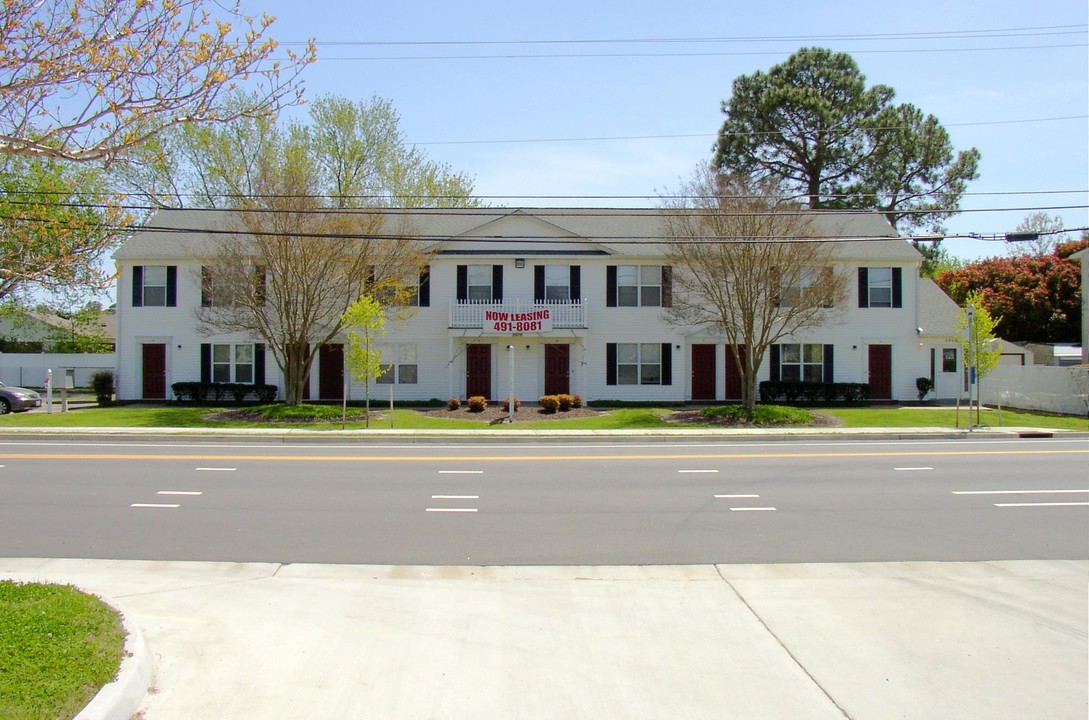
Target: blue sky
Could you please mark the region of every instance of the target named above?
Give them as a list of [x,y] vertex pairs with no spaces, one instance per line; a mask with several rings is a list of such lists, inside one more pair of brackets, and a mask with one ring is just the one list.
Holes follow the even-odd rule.
[[[656,195],[677,188],[699,162],[709,159],[733,78],[778,64],[801,46],[821,46],[852,53],[870,83],[884,83],[896,89],[897,97],[939,117],[959,150],[974,146],[982,152],[981,178],[972,183],[961,207],[988,211],[964,213],[947,222],[948,232],[993,234],[1012,230],[1029,211],[1002,208],[1080,207],[1046,212],[1062,215],[1067,227],[1086,227],[1089,180],[1089,72],[1086,3],[1069,0],[966,2],[947,0],[906,3],[810,2],[630,2],[347,2],[328,0],[243,0],[246,12],[277,15],[272,35],[286,44],[316,37],[320,60],[305,73],[308,96],[331,93],[357,100],[375,95],[390,99],[399,112],[406,137],[434,158],[474,177],[477,194],[488,196],[550,196],[539,199],[493,199],[494,204],[652,206]],[[945,244],[953,253],[969,258],[1005,253],[1002,244],[950,239]]]

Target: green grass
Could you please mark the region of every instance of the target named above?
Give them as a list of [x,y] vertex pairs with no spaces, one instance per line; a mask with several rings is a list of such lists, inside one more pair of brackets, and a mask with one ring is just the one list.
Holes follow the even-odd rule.
[[[277,417],[286,422],[212,420],[205,417],[224,408],[177,405],[152,406],[133,404],[101,408],[83,408],[65,413],[24,413],[0,416],[0,432],[5,427],[75,428],[81,427],[132,428],[277,428],[340,429],[340,407],[336,405],[303,405],[293,409],[283,405],[264,406],[269,417]],[[478,421],[428,415],[399,407],[393,412],[393,428],[398,429],[544,429],[555,430],[642,429],[690,427],[684,424],[668,422],[663,418],[670,411],[662,407],[634,407],[610,409],[595,417],[571,419],[540,420],[535,407],[523,407],[516,415],[514,424],[489,425]],[[955,427],[957,423],[955,408],[923,407],[853,407],[849,408],[813,408],[818,412],[836,416],[849,428],[876,427]],[[984,410],[982,424],[993,427],[1024,426],[1044,428],[1089,431],[1089,419],[1067,416],[1057,416],[1005,409],[1000,416],[997,410]],[[376,404],[371,410],[382,413],[371,421],[371,428],[390,428],[390,419],[386,408]],[[967,409],[960,409],[960,428],[969,425]],[[365,428],[365,422],[355,420],[344,425],[349,429]],[[704,409],[715,412],[736,413],[739,406],[724,406],[725,410]],[[806,421],[787,417],[776,422],[793,424]],[[752,424],[771,424],[761,414]],[[774,406],[757,406],[757,413],[765,413]],[[360,408],[350,406],[349,411],[359,412]],[[312,422],[289,422],[306,418]]]
[[118,615],[98,599],[80,592],[69,586],[42,584],[22,584],[0,580],[0,716],[6,720],[48,720],[72,718],[91,700],[101,687],[114,679],[123,655],[124,632]]
[[[957,412],[956,408],[898,407],[860,407],[856,408],[838,408],[818,409],[823,413],[833,415],[843,420],[845,427],[853,428],[878,427],[957,427]],[[987,409],[981,413],[982,425],[992,427],[1008,427],[1025,426],[1038,428],[1089,431],[1089,419],[1083,417],[1061,416],[1005,409],[1000,412],[995,409]],[[976,415],[969,416],[967,408],[959,410],[959,426],[965,429]]]

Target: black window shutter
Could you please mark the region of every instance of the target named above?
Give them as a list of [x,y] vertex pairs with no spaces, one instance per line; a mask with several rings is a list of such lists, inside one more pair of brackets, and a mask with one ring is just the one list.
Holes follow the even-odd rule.
[[265,354],[265,344],[261,343],[257,343],[254,347],[254,384],[264,385],[266,381],[265,376],[266,369]]
[[662,266],[662,307],[672,307],[672,270],[671,266]]
[[861,266],[858,270],[858,308],[869,308],[868,297],[868,268]]
[[773,382],[779,382],[781,378],[780,363],[780,344],[773,344],[770,348],[770,380]]
[[669,343],[662,343],[661,348],[661,385],[672,385],[672,345]]
[[617,385],[617,347],[616,343],[607,343],[606,348],[606,356],[607,374],[606,381],[607,385]]
[[492,272],[492,294],[494,302],[502,302],[503,298],[503,265],[493,265]]
[[142,301],[143,271],[143,266],[134,266],[133,270],[132,291],[132,307],[142,307]]
[[420,272],[419,279],[418,295],[417,293],[419,307],[430,307],[430,266],[426,266]]
[[167,290],[166,307],[177,307],[177,266],[167,266]]
[[617,307],[617,266],[609,265],[606,269],[606,281],[607,285],[606,292],[606,307]]
[[572,265],[570,268],[570,300],[575,301],[581,300],[581,268],[577,265]]
[[823,382],[830,383],[834,382],[834,345],[825,343],[823,355]]
[[468,265],[458,265],[456,272],[456,281],[457,285],[456,292],[456,299],[460,301],[467,301],[468,289]]
[[902,299],[902,268],[894,267],[892,270],[892,308],[902,308],[903,304]]
[[210,343],[202,343],[200,347],[200,364],[201,382],[211,382],[212,376],[212,347]]
[[543,302],[545,299],[545,266],[541,265],[536,265],[534,268],[534,296],[535,302]]
[[206,266],[202,266],[201,271],[201,307],[210,307],[213,305],[212,292],[212,273],[210,268]]

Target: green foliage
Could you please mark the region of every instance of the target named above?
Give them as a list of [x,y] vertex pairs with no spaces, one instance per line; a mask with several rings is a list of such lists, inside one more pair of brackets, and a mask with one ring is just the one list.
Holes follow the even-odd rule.
[[304,403],[299,405],[276,404],[255,407],[248,414],[271,421],[339,421],[342,416],[342,410],[340,406],[330,405],[308,404]]
[[100,600],[68,586],[45,584],[22,584],[0,579],[0,717],[14,720],[74,717],[102,686],[112,681],[120,665],[124,646],[124,632],[118,615]]
[[[999,363],[1001,352],[1000,344],[996,341],[995,328],[1001,318],[994,319],[983,304],[983,293],[976,291],[968,294],[965,306],[958,315],[956,328],[961,340],[963,362],[965,367],[975,364],[977,377],[982,378],[987,376]],[[969,335],[968,306],[974,307],[974,321]]]
[[279,390],[276,385],[266,384],[226,383],[189,381],[184,381],[171,384],[172,392],[178,401],[202,403],[210,399],[218,402],[231,397],[238,403],[245,401],[247,397],[252,397],[260,402],[268,403],[274,401]]
[[119,228],[132,220],[119,206],[110,206],[113,197],[107,190],[102,171],[88,166],[52,160],[0,155],[0,298],[40,288],[72,297],[86,291],[103,290],[111,286],[112,279],[100,262],[121,238]]
[[974,149],[954,155],[949,137],[937,120],[909,104],[893,105],[894,89],[884,85],[867,86],[866,79],[850,55],[821,48],[802,48],[780,65],[734,79],[731,98],[721,106],[726,118],[720,132],[714,164],[726,171],[774,178],[809,198],[810,207],[881,209],[901,229],[927,226],[939,230],[942,219],[956,212],[967,182],[977,177],[979,153]]
[[813,415],[808,411],[800,408],[771,405],[758,405],[752,409],[748,409],[741,405],[730,405],[726,406],[714,406],[702,408],[700,414],[719,423],[725,424],[755,426],[803,425],[810,424],[813,420]]
[[97,401],[101,405],[105,405],[111,402],[115,390],[114,375],[112,371],[101,370],[93,373],[91,377],[91,385]]
[[365,384],[368,398],[370,382],[382,375],[384,371],[381,361],[381,351],[375,347],[375,343],[385,335],[385,314],[381,305],[371,295],[362,295],[346,310],[341,319],[347,330],[348,343],[344,351],[344,360],[345,368],[351,375]]
[[[989,258],[967,264],[963,268],[944,272],[935,278],[935,282],[962,307],[967,304],[969,294],[977,292],[979,304],[998,320],[995,329],[997,335],[1011,341],[1042,342],[1077,342],[1080,336],[1081,279],[1078,261],[1055,254],[1041,256],[1029,255]],[[1061,249],[1064,253],[1069,248],[1064,245]]]
[[934,381],[927,377],[918,377],[916,380],[916,384],[918,399],[920,402],[924,400],[927,394],[931,392],[934,388]]

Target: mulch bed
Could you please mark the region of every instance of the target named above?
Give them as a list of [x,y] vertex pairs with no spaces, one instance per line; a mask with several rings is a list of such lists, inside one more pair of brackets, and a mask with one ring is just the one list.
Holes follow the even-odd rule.
[[[442,408],[417,411],[423,414],[434,417],[475,421],[483,423],[498,423],[507,421],[509,413],[500,406],[489,406],[480,412],[470,412],[465,404],[459,409],[453,411]],[[516,410],[514,416],[515,423],[543,420],[564,420],[598,416],[602,414],[601,411],[585,407],[551,413],[546,413],[536,406],[523,405],[520,409]]]

